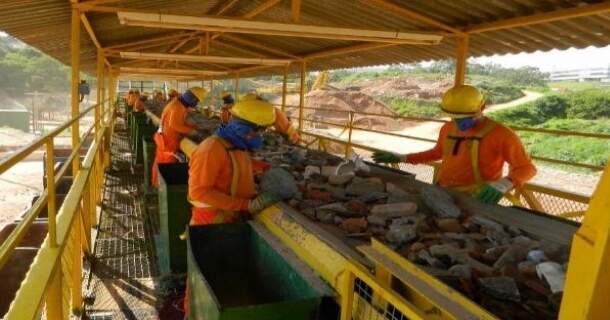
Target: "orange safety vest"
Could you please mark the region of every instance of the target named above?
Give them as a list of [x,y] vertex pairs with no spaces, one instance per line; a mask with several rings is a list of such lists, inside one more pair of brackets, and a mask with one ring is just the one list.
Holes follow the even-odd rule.
[[[486,183],[482,178],[479,169],[479,149],[480,141],[496,127],[497,123],[489,119],[484,127],[476,135],[470,136],[461,136],[459,135],[457,126],[449,133],[443,147],[442,161],[446,161],[451,154],[456,154],[463,143],[470,149],[472,170],[475,179],[475,183],[470,185],[451,187],[451,189],[458,191],[470,193],[474,193]],[[435,175],[433,180],[434,184],[438,184],[438,178],[440,175],[441,168]]]
[[[215,208],[209,204],[191,199],[187,200],[193,205],[191,225],[227,223],[239,221],[240,213],[235,211],[228,211]],[[231,196],[236,197],[240,174],[239,166],[234,153],[234,147],[226,140],[216,135],[209,137],[215,139],[218,141],[224,146],[230,158],[232,166],[232,177],[230,189]]]

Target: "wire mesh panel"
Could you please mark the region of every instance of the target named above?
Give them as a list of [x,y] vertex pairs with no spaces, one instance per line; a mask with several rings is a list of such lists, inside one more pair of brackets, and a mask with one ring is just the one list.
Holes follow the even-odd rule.
[[353,295],[354,294],[352,315],[352,319],[357,320],[406,320],[409,319],[394,306],[386,301],[379,295],[364,281],[360,278],[355,278]]

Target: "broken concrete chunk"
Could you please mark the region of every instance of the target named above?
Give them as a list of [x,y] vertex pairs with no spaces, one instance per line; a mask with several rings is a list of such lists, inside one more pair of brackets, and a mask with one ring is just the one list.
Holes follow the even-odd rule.
[[358,200],[351,200],[345,203],[345,207],[348,213],[352,215],[360,216],[367,215],[369,210],[368,209],[365,203],[362,202]]
[[461,264],[457,264],[448,269],[449,273],[462,279],[470,280],[472,277],[472,269],[469,265]]
[[385,189],[384,184],[369,181],[365,180],[359,181],[354,180],[346,189],[347,195],[362,196],[376,192],[379,193],[383,193]]
[[453,199],[450,194],[446,191],[438,187],[432,186],[426,186],[422,188],[420,195],[426,206],[430,208],[434,214],[441,218],[459,218],[462,214],[461,210],[456,206]]
[[305,167],[305,170],[303,174],[305,179],[309,179],[312,178],[313,175],[320,175],[321,173],[320,167],[316,166],[309,165]]
[[340,227],[344,230],[349,233],[360,233],[367,229],[368,224],[367,220],[364,218],[349,218],[344,220],[343,220]]
[[436,268],[445,269],[446,267],[440,260],[432,256],[427,250],[423,249],[418,252],[417,257],[422,260],[426,262],[429,266]]
[[373,193],[366,194],[358,197],[358,200],[363,202],[366,203],[373,203],[378,202],[388,197],[388,194],[383,192],[371,192]]
[[388,241],[395,244],[402,244],[414,239],[417,237],[416,227],[412,225],[391,225],[388,231],[385,236]]
[[388,218],[396,218],[415,214],[417,211],[417,205],[412,202],[406,202],[404,203],[398,203],[381,205],[377,205],[373,206],[371,210],[371,214],[378,215],[386,216]]
[[536,270],[539,278],[545,280],[548,284],[552,293],[564,292],[563,291],[565,280],[565,272],[562,267],[558,264],[554,262],[544,262],[536,265]]
[[460,223],[459,220],[451,218],[441,218],[435,220],[437,226],[441,231],[446,232],[459,233],[464,232],[464,229]]
[[331,224],[335,222],[334,221],[335,214],[333,211],[325,210],[316,210],[316,218],[322,222],[323,223]]
[[341,186],[346,184],[350,182],[354,177],[354,173],[349,173],[351,174],[345,174],[337,175],[333,174],[329,176],[328,175],[328,180],[329,184],[334,185],[339,185]]
[[315,209],[320,210],[327,210],[332,211],[338,213],[344,213],[347,211],[343,204],[338,202],[334,202],[336,203],[333,203],[321,206]]
[[305,215],[311,218],[316,218],[316,214],[315,209],[311,208],[307,208],[301,211],[304,215]]
[[499,277],[495,277],[479,278],[478,282],[482,289],[491,296],[499,299],[512,301],[516,302],[520,302],[521,298],[519,290],[516,283],[514,279],[504,276]]
[[316,189],[310,189],[305,192],[304,197],[307,199],[314,200],[318,200],[323,202],[326,203],[332,202],[332,195],[330,192],[318,190]]
[[385,217],[373,215],[369,215],[368,217],[367,215],[367,220],[371,225],[384,226],[387,224],[387,220]]
[[526,258],[528,251],[526,247],[518,245],[511,245],[506,250],[497,260],[494,264],[494,268],[501,268],[506,265],[511,264],[516,264],[522,261]]
[[475,215],[471,217],[471,221],[474,223],[486,228],[498,231],[504,231],[504,227],[500,224],[492,220],[479,215]]
[[454,245],[446,244],[440,245],[434,245],[429,248],[431,254],[436,257],[448,256],[453,263],[466,264],[477,270],[484,273],[489,274],[493,272],[493,268],[486,265],[469,256],[469,255],[465,249],[460,249]]
[[301,164],[306,161],[306,156],[307,152],[305,149],[295,148],[292,151],[287,153],[286,155],[289,162],[293,164]]
[[528,252],[527,256],[527,260],[536,263],[540,263],[548,260],[548,258],[547,258],[542,250],[532,250]]
[[333,166],[322,166],[321,169],[321,175],[325,177],[330,177],[330,176],[335,174],[337,167]]
[[283,169],[279,168],[272,168],[265,173],[262,178],[260,183],[260,187],[263,192],[267,192],[279,196],[283,200],[287,200],[293,198],[296,194],[298,192],[298,188],[295,180],[291,173]]
[[386,183],[386,192],[387,192],[391,194],[404,195],[408,195],[408,193],[401,188],[390,182]]
[[529,277],[534,277],[537,275],[536,268],[536,263],[535,263],[531,261],[522,261],[517,265],[518,271],[519,271],[521,275]]

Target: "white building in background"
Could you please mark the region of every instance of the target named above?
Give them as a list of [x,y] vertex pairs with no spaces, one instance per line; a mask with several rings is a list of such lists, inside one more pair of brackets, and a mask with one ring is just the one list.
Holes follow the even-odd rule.
[[591,81],[610,82],[610,66],[606,67],[590,68],[579,69],[567,70],[554,71],[550,72],[550,81]]

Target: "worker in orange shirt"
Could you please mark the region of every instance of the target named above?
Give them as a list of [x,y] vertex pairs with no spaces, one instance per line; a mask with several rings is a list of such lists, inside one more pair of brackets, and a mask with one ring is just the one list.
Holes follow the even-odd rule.
[[168,101],[172,101],[171,100],[180,96],[180,93],[175,89],[170,89],[168,92]]
[[[300,136],[298,132],[292,125],[286,114],[279,109],[274,107],[275,119],[274,126],[277,131],[282,134],[286,135],[292,143],[297,144],[300,142]],[[230,111],[233,106],[234,101],[232,97],[228,92],[224,91],[221,96],[223,100],[223,106],[221,109],[221,113],[220,115],[222,123],[228,123],[231,118],[231,113]],[[244,96],[243,99],[263,99],[255,93],[251,93]]]
[[[496,203],[512,188],[521,186],[535,175],[537,171],[530,158],[517,135],[510,129],[482,115],[485,105],[485,100],[482,94],[474,87],[469,85],[462,85],[451,88],[442,96],[442,110],[454,120],[442,126],[436,145],[432,149],[422,152],[404,155],[385,152],[374,152],[373,159],[379,163],[394,163],[405,162],[413,164],[427,163],[438,160],[442,160],[440,168],[435,178],[435,183],[443,187],[469,193],[482,202],[487,203]],[[508,176],[502,177],[502,170],[505,162],[509,164]]]
[[257,213],[279,201],[277,195],[262,193],[257,196],[256,192],[250,152],[262,146],[263,140],[261,134],[266,128],[274,123],[276,114],[273,107],[269,102],[251,97],[246,97],[231,109],[232,118],[227,124],[223,125],[211,136],[201,142],[190,158],[189,169],[188,196],[190,202],[193,206],[191,224],[196,225],[218,223],[226,223],[238,221],[242,213],[251,214]]
[[207,93],[206,90],[200,87],[194,87],[189,89],[177,98],[170,101],[163,110],[160,121],[159,130],[153,137],[156,147],[155,159],[153,163],[151,177],[151,182],[153,186],[158,187],[158,164],[171,163],[175,163],[179,161],[178,155],[180,142],[185,136],[191,135],[196,133],[196,127],[186,123],[186,117],[188,112],[196,107],[198,103],[204,99]]

